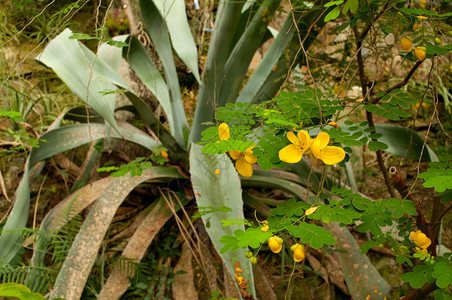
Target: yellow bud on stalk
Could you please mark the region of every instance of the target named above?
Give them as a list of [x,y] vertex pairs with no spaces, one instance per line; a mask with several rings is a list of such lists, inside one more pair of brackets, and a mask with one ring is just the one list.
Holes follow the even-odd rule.
[[295,244],[291,246],[291,249],[293,253],[293,258],[295,262],[300,262],[305,259],[305,248],[303,245],[297,244]]
[[416,47],[414,51],[415,56],[421,61],[423,61],[426,57],[426,48],[424,47]]
[[283,242],[282,238],[281,238],[277,236],[273,236],[269,238],[268,243],[270,250],[275,253],[279,253],[282,249],[282,246]]
[[406,51],[411,51],[412,47],[412,38],[409,36],[405,36],[407,37],[402,38],[400,44],[401,42],[401,48]]

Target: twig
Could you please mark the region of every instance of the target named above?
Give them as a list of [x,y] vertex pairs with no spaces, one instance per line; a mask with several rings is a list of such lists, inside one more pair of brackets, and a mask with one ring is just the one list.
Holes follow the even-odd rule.
[[402,198],[410,200],[414,203],[417,213],[416,219],[416,223],[419,229],[428,236],[433,243],[428,248],[433,255],[436,256],[436,246],[437,236],[433,235],[431,228],[425,217],[423,213],[416,202],[412,197],[410,193],[408,193],[405,182],[401,176],[399,171],[395,166],[389,167],[389,174],[390,172],[395,187],[402,197]]
[[[362,34],[360,35],[358,31],[356,24],[352,29],[355,35],[356,41],[357,52],[356,54],[358,66],[358,72],[360,80],[364,102],[369,104],[369,96],[371,90],[367,91],[367,78],[364,71],[364,63],[362,55],[362,40],[366,37]],[[376,150],[377,157],[377,161],[385,181],[386,185],[391,197],[395,197],[395,193],[390,179],[384,163],[381,149]],[[368,127],[375,127],[373,116],[372,112],[366,111],[366,116],[368,123]],[[378,17],[381,16],[385,8],[384,8]],[[364,31],[362,32],[367,34],[368,31]],[[374,129],[372,133],[376,133]],[[375,138],[371,140],[376,140]]]
[[385,91],[383,96],[379,97],[376,98],[371,101],[372,104],[377,104],[385,95],[389,94],[392,90],[403,87],[403,86],[407,84],[409,80],[422,63],[422,61],[417,61],[410,70],[402,81],[392,86]]

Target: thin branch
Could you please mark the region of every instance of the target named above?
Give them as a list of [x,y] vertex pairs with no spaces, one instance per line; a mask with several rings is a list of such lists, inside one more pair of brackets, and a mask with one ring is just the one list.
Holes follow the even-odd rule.
[[377,104],[385,95],[389,94],[392,90],[403,87],[405,85],[406,85],[414,73],[419,67],[422,63],[422,61],[417,61],[410,70],[402,81],[396,84],[389,88],[385,91],[383,96],[379,97],[376,98],[371,101],[372,104]]

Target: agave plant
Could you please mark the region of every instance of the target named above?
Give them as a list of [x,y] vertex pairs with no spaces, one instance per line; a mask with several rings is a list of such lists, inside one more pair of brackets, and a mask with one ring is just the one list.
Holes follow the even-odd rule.
[[[114,40],[128,43],[124,48],[102,44],[94,54],[67,29],[52,40],[38,57],[39,61],[53,70],[65,83],[76,94],[106,122],[101,123],[91,122],[60,127],[61,117],[41,137],[40,147],[32,150],[25,165],[25,172],[16,193],[16,200],[0,238],[0,261],[4,266],[13,263],[21,250],[23,241],[18,229],[26,226],[30,205],[30,184],[43,168],[46,159],[64,151],[95,141],[105,139],[120,139],[137,144],[151,151],[162,148],[167,149],[170,162],[190,172],[192,185],[198,206],[218,208],[225,205],[231,210],[216,213],[208,218],[203,216],[210,237],[230,273],[234,275],[234,266],[239,261],[245,278],[249,279],[247,292],[256,298],[253,280],[253,268],[243,248],[220,254],[220,237],[244,228],[243,224],[223,227],[220,221],[229,218],[244,218],[241,186],[258,186],[278,188],[300,197],[309,183],[315,190],[317,183],[304,164],[292,172],[299,174],[294,177],[285,171],[261,171],[249,178],[240,178],[226,154],[214,156],[202,153],[199,145],[194,144],[201,140],[201,132],[213,123],[216,109],[229,103],[243,103],[254,104],[270,99],[277,94],[293,67],[303,60],[300,42],[306,50],[324,24],[322,16],[330,10],[323,7],[323,1],[316,1],[313,7],[305,12],[294,10],[288,15],[280,31],[273,37],[268,27],[271,17],[280,6],[280,0],[258,2],[232,1],[220,1],[203,74],[199,74],[197,50],[187,19],[184,0],[162,1],[140,0],[140,8],[143,20],[163,70],[162,74],[137,38],[133,36],[122,36]],[[175,168],[160,166],[145,170],[138,176],[109,177],[86,185],[86,180],[80,183],[74,193],[48,213],[41,226],[43,232],[53,233],[58,227],[54,220],[71,201],[77,204],[75,214],[93,204],[60,270],[50,296],[71,299],[80,298],[104,236],[118,207],[136,186],[148,180],[165,181],[187,178]],[[200,85],[194,119],[190,128],[184,110],[173,52],[187,65]],[[168,126],[163,125],[155,114],[119,74],[119,65],[123,57],[163,107]],[[158,140],[129,124],[116,120],[114,115],[116,94],[104,92],[119,90],[128,97],[142,121],[153,131]],[[345,277],[351,289],[371,293],[377,284],[379,290],[386,294],[390,287],[381,277],[365,255],[360,254],[355,244],[353,257],[367,267],[367,280]],[[127,275],[114,270],[100,294],[100,298],[111,299],[119,297],[128,287]],[[169,218],[170,208],[160,200],[155,200],[146,218],[158,230]],[[263,43],[271,37],[275,39],[250,79],[246,77],[253,56]],[[45,235],[39,235],[31,264],[36,267],[44,267],[43,257],[48,243]],[[330,223],[330,229],[338,240],[347,243],[353,239],[347,229]],[[126,258],[139,260],[144,256],[144,251],[135,251],[137,246],[132,238],[123,253]],[[31,273],[26,279],[27,284],[33,291],[40,289],[39,277]],[[394,143],[389,137],[386,142],[393,146],[394,153],[409,146]],[[340,260],[346,270],[353,262],[348,256]],[[138,228],[134,236],[142,235],[148,228],[144,225]],[[220,166],[222,171],[218,176],[206,176]],[[145,250],[154,238],[150,237],[139,247]],[[187,201],[182,194],[181,205]]]

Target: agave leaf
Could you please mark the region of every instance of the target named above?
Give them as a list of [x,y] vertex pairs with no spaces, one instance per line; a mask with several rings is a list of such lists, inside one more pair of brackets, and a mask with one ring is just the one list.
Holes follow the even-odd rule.
[[188,23],[185,4],[184,0],[153,0],[154,5],[155,5],[160,13],[161,17],[165,20],[171,39],[174,50],[182,60],[188,66],[198,82],[201,83],[198,68],[198,52]]
[[[109,66],[114,70],[118,72],[119,72],[122,58],[122,47],[118,47],[110,45],[106,43],[102,43],[99,48],[97,52],[98,58],[108,65]],[[123,35],[114,37],[113,38],[114,41],[125,42],[129,36],[130,35]]]
[[[0,237],[0,264],[9,263],[13,260],[18,251],[22,248],[20,233],[18,229],[25,227],[27,222],[30,203],[30,192],[29,187],[34,177],[38,175],[44,164],[39,162],[54,155],[79,146],[94,140],[108,137],[107,126],[104,124],[79,124],[50,130],[39,138],[47,142],[40,142],[40,147],[32,149],[25,165],[25,172],[23,177],[16,192],[16,200],[13,208],[3,229],[2,235]],[[160,145],[156,141],[139,131],[129,124],[121,124],[118,128],[125,139],[134,142],[150,149]],[[121,138],[116,132],[111,136]],[[57,120],[61,121],[61,117]],[[55,128],[55,125],[50,128]]]
[[170,91],[171,103],[174,123],[176,123],[174,136],[180,145],[186,146],[185,139],[188,129],[188,123],[186,118],[181,95],[179,83],[170,40],[166,23],[160,14],[154,2],[150,0],[140,0],[140,8],[144,23],[147,29],[156,51],[162,63],[167,84]]
[[[266,27],[270,20],[270,17],[279,6],[281,0],[273,0],[271,1],[266,1],[261,4],[241,36],[240,40],[236,44],[227,61],[225,67],[224,79],[222,80],[220,88],[219,105],[222,106],[229,102],[235,102],[242,86],[250,64],[253,57],[258,48],[259,48],[264,37],[267,32]],[[283,45],[281,51],[285,49]],[[270,72],[272,67],[270,66]]]
[[[54,71],[66,84],[72,91],[95,110],[109,123],[118,131],[119,130],[114,117],[114,111],[116,95],[112,94],[102,95],[101,91],[113,90],[117,88],[112,83],[102,80],[101,74],[110,73],[116,73],[109,66],[102,62],[89,50],[83,45],[76,40],[68,38],[73,34],[70,30],[66,29],[51,41],[47,45],[43,52],[37,56],[38,60],[54,70]],[[118,76],[117,80],[124,81]]]
[[103,238],[110,225],[116,211],[127,196],[136,186],[148,180],[155,180],[167,178],[182,178],[176,169],[164,167],[155,167],[144,171],[141,176],[130,177],[130,174],[120,177],[116,177],[101,194],[92,207],[73,243],[59,273],[52,291],[50,297],[51,298],[80,299],[87,279],[93,265]]
[[155,66],[151,58],[144,47],[142,45],[134,36],[129,39],[130,45],[128,48],[124,48],[123,53],[124,57],[141,80],[146,86],[155,96],[164,109],[170,125],[171,132],[175,135],[176,131],[176,125],[174,120],[175,114],[174,116],[168,88],[164,80]]
[[206,122],[213,122],[215,110],[218,104],[221,83],[224,75],[225,66],[228,58],[234,46],[234,35],[240,19],[241,12],[243,5],[243,1],[228,1],[222,0],[219,4],[216,16],[215,25],[207,56],[207,60],[202,80],[202,85],[199,92],[192,129],[190,132],[189,142],[197,142],[201,140],[201,132],[208,127],[202,123]]
[[[39,161],[65,151],[102,138],[106,138],[108,134],[107,128],[105,124],[93,123],[95,124],[79,124],[67,126],[50,131],[44,134],[41,138],[47,142],[40,142],[40,147],[30,153],[30,164],[33,165]],[[129,124],[124,122],[119,125],[118,129],[120,133],[125,140],[133,142],[151,150],[160,144],[159,143],[144,133]],[[116,133],[111,133],[111,137],[116,138],[122,138]]]
[[342,252],[337,252],[336,255],[338,256],[342,266],[346,282],[351,295],[355,299],[364,299],[369,295],[373,295],[377,289],[378,293],[382,293],[380,298],[387,296],[391,287],[386,281],[378,272],[374,265],[370,261],[368,257],[360,252],[360,248],[354,237],[351,234],[346,227],[340,227],[337,223],[332,222],[324,225],[324,227],[333,234],[333,236],[337,241],[336,247],[341,250],[345,250]]
[[[163,198],[162,197],[153,203],[156,204],[141,223],[128,242],[121,255],[122,260],[125,258],[139,263],[145,254],[147,249],[166,222],[173,216],[172,209],[168,207]],[[133,277],[133,270],[122,270],[119,265],[122,261],[119,261],[108,278],[97,298],[106,300],[113,299],[119,299],[122,294],[127,290],[131,283],[128,277]],[[181,208],[176,206],[173,210],[177,211]]]
[[[35,247],[33,249],[33,255],[31,260],[32,266],[41,266],[45,264],[43,260],[48,246],[48,241],[46,236],[58,230],[66,224],[70,220],[68,219],[59,217],[63,215],[68,206],[71,206],[70,217],[78,214],[95,201],[115,179],[115,177],[106,177],[90,184],[82,188],[68,196],[60,202],[53,208],[49,211],[41,223],[40,230]],[[37,274],[30,273],[27,279],[27,286],[31,287],[38,281]]]
[[432,149],[427,144],[423,150],[424,141],[417,133],[408,128],[390,125],[375,125],[376,132],[383,134],[383,136],[377,140],[388,145],[388,147],[385,151],[401,157],[409,158],[417,160],[422,156],[421,161],[438,161],[438,158]]
[[[245,230],[244,225],[235,225],[223,227],[221,221],[227,218],[244,220],[242,194],[239,177],[232,163],[226,154],[220,155],[210,155],[202,153],[200,145],[192,144],[190,152],[190,167],[191,179],[196,199],[197,205],[201,207],[211,207],[215,209],[225,206],[231,209],[227,212],[217,211],[212,214],[201,216],[207,231],[217,251],[223,260],[228,270],[233,278],[235,273],[235,264],[240,261],[240,267],[243,271],[243,277],[249,281],[248,288],[248,292],[255,297],[254,280],[252,268],[250,261],[244,255],[245,249],[241,248],[221,254],[220,251],[223,246],[219,239],[225,235],[234,235],[234,231],[238,229]],[[220,174],[215,175],[215,169],[220,169]]]

